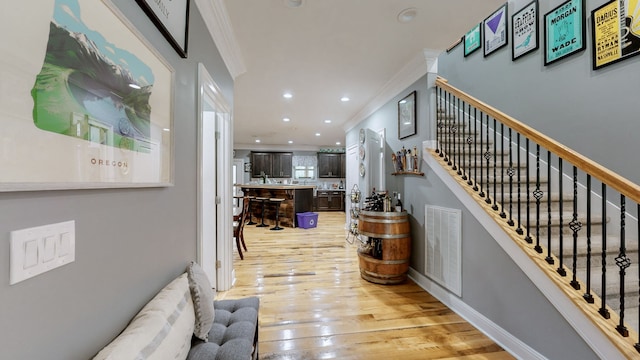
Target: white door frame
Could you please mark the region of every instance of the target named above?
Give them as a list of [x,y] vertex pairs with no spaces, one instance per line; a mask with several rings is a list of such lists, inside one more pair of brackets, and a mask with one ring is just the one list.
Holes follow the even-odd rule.
[[203,64],[199,63],[198,68],[199,85],[198,90],[198,100],[199,104],[198,121],[197,216],[197,261],[202,267],[216,290],[221,291],[228,290],[232,283],[232,249],[231,244],[232,222],[232,195],[231,174],[232,140],[230,140],[231,128],[231,113],[228,103],[206,69]]

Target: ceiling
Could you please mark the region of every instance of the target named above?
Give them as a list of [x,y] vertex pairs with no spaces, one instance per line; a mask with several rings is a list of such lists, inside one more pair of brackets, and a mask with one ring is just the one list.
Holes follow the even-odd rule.
[[[217,4],[219,14],[215,25],[206,17],[209,29],[222,26],[223,37],[213,29],[214,39],[235,81],[234,98],[234,148],[313,150],[330,147],[344,147],[345,130],[361,121],[427,72],[426,56],[434,58],[471,28],[503,4],[503,0],[303,0],[300,7],[290,7],[291,0],[208,0]],[[416,10],[416,17],[408,23],[398,22],[398,14],[409,7]],[[288,91],[294,96],[289,100],[282,96]],[[351,101],[341,102],[343,96],[349,97]]]

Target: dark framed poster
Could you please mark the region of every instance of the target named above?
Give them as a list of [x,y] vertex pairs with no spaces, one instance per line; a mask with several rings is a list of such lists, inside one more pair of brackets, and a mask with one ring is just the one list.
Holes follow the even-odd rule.
[[187,54],[189,15],[189,0],[135,0],[144,11],[171,45],[182,58],[186,58]]
[[474,52],[480,48],[482,43],[481,36],[481,24],[479,23],[466,33],[464,37],[464,57],[466,57]]
[[637,0],[613,0],[597,8],[591,12],[592,37],[592,56],[593,70],[595,70],[639,54],[640,54],[640,2]]
[[544,65],[548,65],[585,49],[585,15],[584,0],[569,0],[544,15],[545,50]]
[[505,3],[497,10],[483,21],[484,57],[486,57],[495,51],[507,45],[508,39],[507,19],[508,3]]
[[534,0],[512,16],[512,61],[539,48],[538,13],[538,1]]

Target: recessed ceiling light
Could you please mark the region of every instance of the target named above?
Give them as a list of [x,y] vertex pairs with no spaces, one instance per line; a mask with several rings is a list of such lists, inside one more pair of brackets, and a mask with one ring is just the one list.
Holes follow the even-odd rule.
[[289,144],[293,144],[293,141],[291,140],[288,141]]
[[294,96],[289,92],[285,92],[283,95],[283,97],[287,99],[290,99]]
[[341,145],[341,142],[338,141],[337,143],[336,141],[336,145]]
[[402,23],[408,23],[410,22],[416,17],[417,13],[417,9],[415,8],[407,8],[403,10],[397,15],[397,20]]
[[332,122],[332,120],[328,119],[326,119],[325,121],[324,119],[324,123],[328,124]]
[[286,117],[284,118],[283,119],[284,122],[289,122],[290,120],[291,119]]
[[260,143],[262,141],[260,139],[256,139],[255,141],[256,143]]
[[284,0],[285,5],[288,7],[293,8],[297,8],[302,6],[303,4],[303,0]]
[[350,101],[350,98],[346,96],[345,96],[340,99],[342,102],[346,102]]
[[320,133],[316,133],[315,136],[320,136],[321,134]]

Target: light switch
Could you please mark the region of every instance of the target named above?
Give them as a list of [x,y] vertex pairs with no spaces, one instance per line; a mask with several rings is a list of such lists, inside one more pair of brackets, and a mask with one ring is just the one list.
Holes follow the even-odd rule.
[[43,262],[49,262],[55,259],[55,251],[56,247],[57,239],[60,236],[46,236],[43,240]]
[[75,220],[13,231],[10,234],[10,283],[11,285],[48,271],[75,261]]
[[71,235],[69,232],[65,232],[60,234],[58,250],[58,255],[59,257],[63,257],[69,255],[70,251],[71,243]]
[[23,269],[28,269],[37,265],[38,263],[38,239],[29,239],[24,244],[24,260]]

